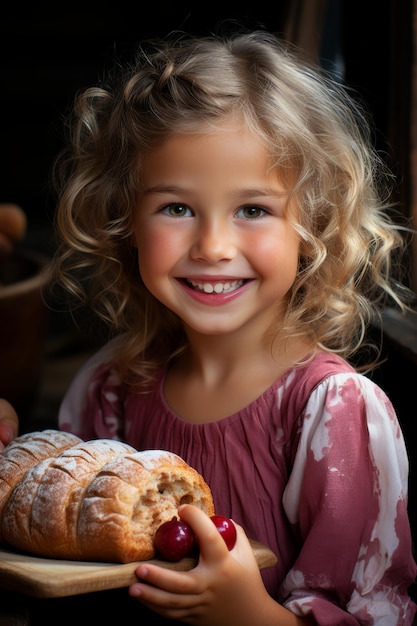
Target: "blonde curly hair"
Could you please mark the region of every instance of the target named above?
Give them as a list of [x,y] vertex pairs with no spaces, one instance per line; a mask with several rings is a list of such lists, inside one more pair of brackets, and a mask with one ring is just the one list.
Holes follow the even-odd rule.
[[395,255],[406,247],[401,231],[388,214],[391,176],[372,145],[370,126],[362,109],[348,91],[319,68],[302,61],[296,51],[270,33],[258,31],[196,38],[180,35],[141,44],[133,63],[124,69],[119,67],[100,85],[78,93],[68,127],[70,135],[67,149],[58,159],[53,172],[59,199],[56,215],[57,251],[53,263],[54,278],[69,294],[72,308],[77,303],[90,306],[115,334],[126,333],[116,360],[122,379],[129,384],[143,385],[150,381],[155,370],[185,347],[186,338],[179,318],[153,297],[144,286],[139,273],[136,250],[132,245],[132,219],[141,189],[140,158],[175,133],[193,132],[237,114],[266,144],[280,170],[296,209],[292,217],[301,241],[298,275],[289,295],[284,332],[287,337],[307,337],[315,346],[350,359],[364,342],[366,330],[389,301],[404,309],[407,290],[393,279]]

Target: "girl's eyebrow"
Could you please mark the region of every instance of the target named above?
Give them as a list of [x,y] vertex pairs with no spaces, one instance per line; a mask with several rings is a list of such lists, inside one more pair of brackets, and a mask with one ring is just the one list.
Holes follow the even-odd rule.
[[185,189],[184,188],[172,185],[156,185],[143,189],[142,193],[146,194],[147,193],[176,193],[185,191]]
[[[247,198],[248,196],[261,197],[284,197],[288,195],[288,192],[283,189],[270,189],[272,188],[264,189],[249,188],[240,190],[234,194],[237,197]],[[142,194],[160,193],[182,193],[190,191],[186,188],[173,185],[155,185],[150,187],[143,189]]]

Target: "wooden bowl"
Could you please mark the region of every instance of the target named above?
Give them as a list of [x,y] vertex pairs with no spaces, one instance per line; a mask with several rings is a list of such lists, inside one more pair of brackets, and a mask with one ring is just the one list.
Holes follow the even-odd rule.
[[0,261],[0,396],[11,402],[20,416],[24,419],[32,409],[40,382],[46,342],[48,310],[43,300],[43,290],[49,281],[45,269],[49,259],[40,253],[26,250],[15,250],[11,255]]

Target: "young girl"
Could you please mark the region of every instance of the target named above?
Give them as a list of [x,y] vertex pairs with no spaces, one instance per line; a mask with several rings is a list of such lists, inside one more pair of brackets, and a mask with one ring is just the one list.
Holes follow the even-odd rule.
[[[122,439],[139,449],[164,448],[179,454],[205,477],[212,489],[217,512],[232,518],[238,527],[238,543],[230,553],[209,518],[193,506],[183,506],[178,513],[196,532],[201,551],[198,566],[190,572],[175,572],[152,565],[140,565],[129,593],[161,616],[200,626],[354,625],[410,625],[416,609],[407,592],[416,575],[407,514],[407,458],[402,435],[393,409],[384,392],[350,364],[387,301],[404,308],[405,296],[392,277],[391,260],[403,243],[387,212],[383,165],[372,148],[365,118],[343,88],[300,59],[270,34],[257,32],[224,37],[190,38],[183,36],[142,45],[132,66],[111,76],[102,85],[79,94],[72,119],[70,147],[55,170],[60,184],[57,225],[60,241],[55,262],[55,278],[80,304],[89,304],[115,335],[79,372],[68,391],[59,416],[60,427],[87,439],[98,437]],[[247,538],[263,542],[276,553],[277,567],[259,571]]]

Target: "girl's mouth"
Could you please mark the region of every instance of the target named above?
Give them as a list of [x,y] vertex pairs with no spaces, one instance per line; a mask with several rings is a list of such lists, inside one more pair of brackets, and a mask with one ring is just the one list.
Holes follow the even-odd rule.
[[190,279],[185,279],[188,286],[197,291],[208,294],[225,294],[230,293],[238,289],[246,282],[242,279],[239,280],[225,281],[201,282]]

